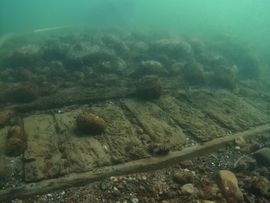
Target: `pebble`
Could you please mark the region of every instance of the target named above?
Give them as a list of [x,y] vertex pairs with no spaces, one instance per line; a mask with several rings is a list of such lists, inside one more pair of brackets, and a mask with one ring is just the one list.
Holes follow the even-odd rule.
[[217,203],[214,201],[206,200],[202,200],[202,202],[200,203]]
[[263,148],[259,150],[254,153],[253,155],[259,164],[261,164],[265,166],[270,166],[270,148]]
[[181,184],[192,183],[194,182],[194,174],[190,171],[186,171],[182,172],[176,172],[173,177],[173,180],[177,183]]
[[244,137],[240,136],[235,139],[235,144],[240,147],[243,147],[247,145],[246,140],[245,141]]
[[131,201],[131,203],[139,203],[139,199],[137,198],[132,198]]
[[181,191],[184,193],[191,194],[192,195],[196,195],[198,192],[197,188],[196,187],[195,188],[193,184],[189,183],[187,184],[186,184],[181,187]]
[[181,162],[180,161],[180,165],[184,167],[189,168],[193,166],[194,165],[192,161],[193,160],[186,160]]

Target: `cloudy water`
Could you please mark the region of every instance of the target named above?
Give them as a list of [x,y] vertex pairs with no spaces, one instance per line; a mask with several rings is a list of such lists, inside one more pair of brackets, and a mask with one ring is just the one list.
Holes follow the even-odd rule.
[[[270,0],[0,0],[0,202],[133,202],[269,202],[270,192],[270,123]],[[68,188],[85,183],[92,184],[78,188]]]
[[176,31],[187,33],[206,33],[210,34],[219,33],[226,33],[236,35],[241,35],[246,38],[252,38],[250,39],[261,38],[265,39],[269,34],[270,25],[269,16],[270,2],[266,0],[254,1],[256,0],[223,0],[206,0],[202,1],[198,0],[145,0],[79,0],[75,1],[69,0],[49,0],[45,1],[39,0],[1,0],[0,13],[0,19],[1,33],[30,31],[38,28],[67,25],[72,26],[87,26],[97,28],[106,28],[115,27],[134,30],[139,29],[150,29]]

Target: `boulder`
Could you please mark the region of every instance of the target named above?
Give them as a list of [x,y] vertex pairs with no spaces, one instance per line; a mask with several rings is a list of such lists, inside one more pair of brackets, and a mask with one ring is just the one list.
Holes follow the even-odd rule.
[[234,173],[228,170],[220,170],[218,175],[219,177],[219,182],[220,188],[222,192],[228,201],[229,202],[243,202],[243,195],[239,188],[238,183],[238,181]]

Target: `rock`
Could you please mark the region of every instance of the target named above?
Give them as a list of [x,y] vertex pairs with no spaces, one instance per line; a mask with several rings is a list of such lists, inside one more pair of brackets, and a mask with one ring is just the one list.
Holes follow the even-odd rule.
[[190,84],[193,85],[203,84],[205,81],[204,71],[203,68],[202,64],[201,64],[197,62],[193,62],[185,65],[182,71],[184,80]]
[[219,188],[217,184],[212,180],[206,177],[200,180],[202,184],[200,188],[200,197],[204,199],[213,199],[221,195],[220,193],[221,193]]
[[220,170],[219,173],[219,180],[220,188],[224,195],[228,201],[229,202],[243,202],[243,195],[239,188],[238,183],[238,181],[234,173],[228,170]]
[[131,201],[131,203],[139,203],[139,199],[137,198],[132,198]]
[[105,46],[110,48],[114,50],[116,53],[121,54],[127,54],[129,52],[129,48],[126,44],[125,41],[123,41],[115,35],[109,34],[105,34],[107,35],[103,35],[101,38],[102,41]]
[[234,141],[236,145],[242,147],[246,145],[247,145],[246,141],[243,136],[238,136],[240,137],[237,137]]
[[185,66],[185,63],[175,62],[177,63],[173,63],[169,68],[169,71],[170,75],[174,75],[173,76],[181,74],[181,73]]
[[210,83],[214,86],[221,88],[230,89],[235,89],[235,88],[237,84],[237,77],[238,69],[236,65],[232,65],[234,66],[225,67],[227,66],[222,66],[215,68],[213,77],[210,79]]
[[60,61],[65,59],[67,55],[69,49],[69,45],[65,43],[61,43],[58,39],[49,39],[46,44],[43,45],[41,51],[40,49],[40,53],[43,59],[45,59],[49,61],[55,61],[59,60]]
[[5,159],[3,155],[3,154],[0,153],[0,181],[2,177],[3,179],[6,175],[6,171],[7,173],[5,166]]
[[149,146],[149,152],[155,156],[162,156],[167,155],[170,151],[170,149],[168,145],[164,144],[163,144],[157,143],[159,144],[154,144]]
[[22,83],[12,88],[8,93],[9,96],[12,101],[17,102],[30,102],[35,100],[39,96],[39,92],[37,87],[33,84],[29,83]]
[[266,177],[262,176],[253,176],[248,178],[248,182],[249,188],[251,192],[257,195],[265,195],[269,194],[270,190],[270,182]]
[[137,95],[139,98],[148,100],[157,99],[161,96],[162,89],[160,81],[158,77],[157,76],[149,75],[151,76],[146,76],[141,79],[138,83],[136,90]]
[[184,160],[186,161],[182,161],[181,160],[180,165],[187,168],[190,168],[194,166],[194,162],[193,164],[192,160]]
[[193,51],[191,45],[187,42],[183,40],[173,39],[161,39],[159,40],[154,42],[150,44],[150,52],[155,55],[160,55],[164,54],[173,59],[178,59],[180,58],[188,60],[193,57]]
[[106,124],[104,120],[100,117],[92,113],[83,113],[79,115],[76,120],[77,124],[78,130],[84,133],[96,134],[100,134],[101,133],[105,130]]
[[4,59],[4,64],[12,68],[28,67],[32,67],[36,65],[40,58],[34,47],[32,51],[28,48],[21,48],[23,49],[16,50],[13,52],[7,55]]
[[173,177],[173,180],[177,183],[181,184],[192,183],[194,182],[194,174],[190,171],[185,171],[181,172],[176,172]]
[[13,110],[4,110],[0,112],[0,126],[7,124],[10,120],[12,116],[13,117],[15,115],[15,111]]
[[263,148],[259,150],[254,153],[253,155],[259,164],[266,166],[270,166],[270,148]]
[[26,137],[23,131],[23,128],[17,125],[16,125],[9,128],[7,138],[6,137],[6,142],[5,151],[6,155],[14,157],[19,155],[23,153],[27,146],[27,142]]
[[202,200],[201,203],[217,203],[214,201],[206,200]]
[[142,61],[141,64],[133,74],[135,76],[139,76],[150,75],[152,74],[162,76],[167,74],[167,71],[161,63],[157,61],[153,60],[145,60],[147,61]]
[[181,187],[181,191],[185,194],[197,195],[196,194],[198,193],[198,189],[196,187],[195,188],[193,184],[189,183],[190,184],[186,184]]

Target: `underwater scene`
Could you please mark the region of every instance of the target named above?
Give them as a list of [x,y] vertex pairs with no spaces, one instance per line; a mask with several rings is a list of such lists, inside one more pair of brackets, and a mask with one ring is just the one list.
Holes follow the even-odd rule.
[[266,0],[75,0],[0,0],[0,202],[10,203],[157,203],[270,203],[270,1]]

